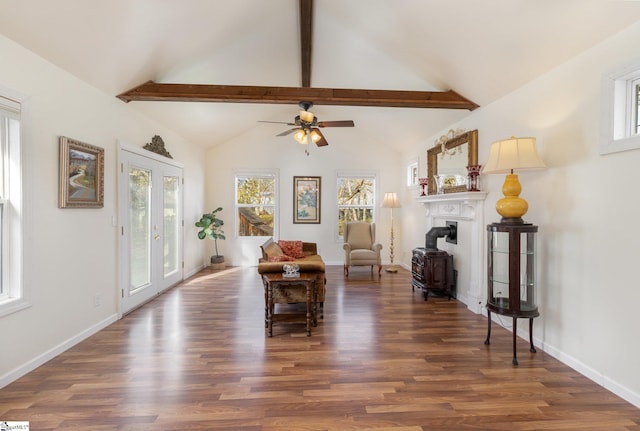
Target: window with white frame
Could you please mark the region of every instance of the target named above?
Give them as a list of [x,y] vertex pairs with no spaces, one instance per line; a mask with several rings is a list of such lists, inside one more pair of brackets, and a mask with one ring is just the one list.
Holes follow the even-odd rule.
[[20,130],[20,103],[0,96],[0,248],[0,316],[10,313],[26,306],[23,298],[21,276],[22,267],[21,252],[21,153]]
[[277,226],[276,220],[277,216],[277,172],[273,171],[266,172],[240,172],[235,175],[236,209],[235,215],[236,227],[236,232],[239,237],[256,236],[274,236],[274,227]]
[[419,174],[418,161],[414,160],[409,162],[407,166],[407,174],[406,183],[407,187],[417,187],[419,183],[419,179],[418,178]]
[[376,174],[350,173],[346,172],[337,174],[337,200],[338,214],[337,221],[338,233],[337,231],[338,238],[342,238],[344,223],[351,221],[359,221],[374,222]]
[[618,69],[604,76],[602,80],[602,112],[601,116],[602,130],[600,153],[604,154],[640,148],[640,60],[634,63]]

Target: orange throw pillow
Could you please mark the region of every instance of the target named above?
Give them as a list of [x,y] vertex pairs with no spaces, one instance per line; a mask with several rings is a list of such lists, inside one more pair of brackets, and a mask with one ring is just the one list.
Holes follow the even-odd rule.
[[295,259],[289,256],[285,255],[281,255],[279,256],[273,256],[269,257],[269,262],[279,262],[294,261]]
[[289,241],[279,240],[278,243],[284,254],[291,257],[296,259],[305,257],[302,245],[302,241]]

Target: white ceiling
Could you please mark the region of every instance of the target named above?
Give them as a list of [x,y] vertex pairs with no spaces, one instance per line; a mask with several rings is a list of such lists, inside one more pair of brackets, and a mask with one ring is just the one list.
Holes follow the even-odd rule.
[[[430,91],[452,89],[483,107],[640,19],[640,1],[580,0],[315,0],[311,87]],[[151,79],[157,82],[300,87],[301,83],[298,0],[0,0],[0,33],[113,97]],[[250,104],[163,102],[130,102],[131,106],[161,121],[186,138],[208,149],[258,126],[268,138],[288,128],[275,124],[259,124],[256,120],[291,121],[298,111],[298,106]],[[357,130],[404,151],[470,114],[464,110],[316,106],[313,110],[321,120],[355,120]],[[324,129],[328,141],[339,139],[343,129]]]

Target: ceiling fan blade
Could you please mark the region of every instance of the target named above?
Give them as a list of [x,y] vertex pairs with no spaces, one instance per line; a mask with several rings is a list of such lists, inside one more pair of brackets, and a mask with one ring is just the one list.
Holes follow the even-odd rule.
[[257,120],[257,122],[267,123],[280,124],[292,125],[292,126],[296,124],[288,122],[271,121]]
[[[294,132],[300,128],[295,127],[295,128],[290,129],[280,133],[275,136],[285,136],[290,134]],[[289,124],[288,122],[287,124]]]
[[318,122],[317,125],[319,127],[354,127],[354,122],[351,120],[344,120],[340,121],[326,121]]
[[316,132],[320,137],[320,138],[316,143],[316,144],[318,147],[327,146],[328,144],[328,143],[319,129],[312,129],[316,131]]

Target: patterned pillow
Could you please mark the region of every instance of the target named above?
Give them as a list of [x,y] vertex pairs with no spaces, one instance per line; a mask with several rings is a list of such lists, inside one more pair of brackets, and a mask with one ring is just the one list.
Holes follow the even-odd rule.
[[268,258],[269,262],[277,262],[294,261],[295,259],[289,256],[285,255],[281,255],[279,256],[272,256]]
[[279,240],[278,243],[284,254],[291,257],[296,259],[305,257],[302,246],[302,241],[289,241]]

